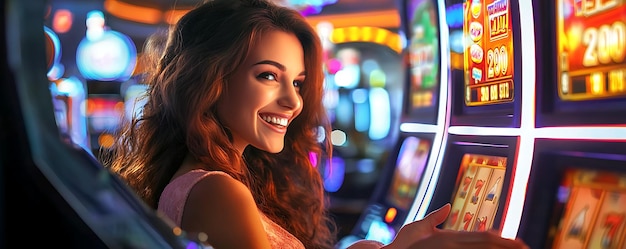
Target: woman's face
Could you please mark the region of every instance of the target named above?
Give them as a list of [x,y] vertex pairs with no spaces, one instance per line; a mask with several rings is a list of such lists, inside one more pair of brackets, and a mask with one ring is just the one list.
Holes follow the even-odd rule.
[[274,153],[282,151],[287,127],[302,110],[302,98],[299,92],[300,85],[304,82],[305,76],[304,54],[302,46],[295,35],[281,31],[272,31],[262,35],[260,40],[251,47],[250,55],[236,70],[233,76],[229,79],[227,89],[218,104],[218,115],[223,124],[227,126],[232,133],[234,146],[242,153],[247,145],[252,145],[259,149]]

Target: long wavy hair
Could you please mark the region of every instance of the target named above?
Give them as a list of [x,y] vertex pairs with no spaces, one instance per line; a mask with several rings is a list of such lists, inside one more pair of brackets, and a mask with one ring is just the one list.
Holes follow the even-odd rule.
[[[148,87],[147,98],[141,114],[123,127],[119,135],[110,158],[103,160],[108,167],[128,183],[149,206],[157,208],[160,195],[182,163],[187,153],[202,163],[206,170],[218,170],[226,172],[249,187],[261,211],[295,236],[308,248],[332,248],[336,240],[334,223],[328,216],[321,175],[312,163],[330,155],[332,148],[328,140],[319,141],[320,133],[329,138],[329,123],[322,103],[323,87],[322,54],[321,42],[314,30],[297,11],[262,0],[214,0],[202,4],[185,14],[170,31],[164,48],[146,79]],[[241,65],[250,52],[251,47],[263,34],[274,30],[278,30],[294,34],[302,44],[307,75],[300,92],[303,99],[303,110],[288,128],[285,139],[285,147],[282,152],[274,154],[249,146],[241,156],[231,143],[231,137],[217,116],[216,105],[237,67]]]

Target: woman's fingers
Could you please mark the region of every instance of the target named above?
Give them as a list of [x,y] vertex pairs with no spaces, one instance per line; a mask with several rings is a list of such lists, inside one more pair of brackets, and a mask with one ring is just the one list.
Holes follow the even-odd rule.
[[445,221],[449,214],[451,209],[451,205],[452,204],[448,203],[436,210],[428,214],[423,220],[425,222],[431,227],[433,228],[437,226]]

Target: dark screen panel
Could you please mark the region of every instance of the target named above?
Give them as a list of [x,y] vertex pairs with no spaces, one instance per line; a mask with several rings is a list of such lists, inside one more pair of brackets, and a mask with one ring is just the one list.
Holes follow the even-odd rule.
[[626,152],[622,150],[626,145],[623,141],[599,141],[538,139],[530,175],[518,236],[528,243],[531,248],[623,248],[624,230],[625,221],[618,217],[624,217],[626,169]]

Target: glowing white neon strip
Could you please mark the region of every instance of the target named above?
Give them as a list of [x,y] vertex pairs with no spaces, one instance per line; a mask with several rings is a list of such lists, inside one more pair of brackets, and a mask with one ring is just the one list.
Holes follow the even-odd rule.
[[600,139],[607,140],[626,140],[626,126],[620,127],[553,127],[537,128],[533,133],[536,138],[545,138],[568,139],[592,139],[596,140]]
[[519,136],[521,132],[519,128],[499,127],[484,127],[462,126],[453,126],[448,128],[448,133],[456,135],[468,135],[491,136]]
[[403,123],[401,124],[400,125],[400,131],[403,132],[412,132],[431,133],[435,133],[441,129],[438,125],[429,124],[411,123]]
[[535,57],[534,15],[533,10],[532,1],[518,1],[519,5],[520,27],[521,40],[520,44],[521,50],[514,51],[517,53],[523,53],[528,56],[521,56],[521,92],[521,115],[519,147],[515,156],[515,161],[513,183],[510,193],[509,202],[503,215],[504,219],[502,227],[501,236],[507,238],[515,238],[518,231],[526,195],[526,189],[531,168],[534,151],[535,105],[536,72]]

